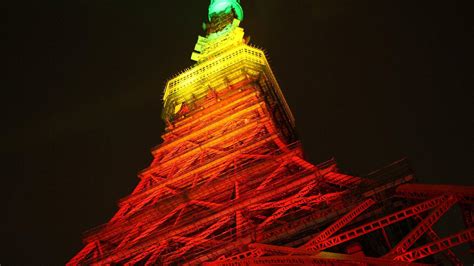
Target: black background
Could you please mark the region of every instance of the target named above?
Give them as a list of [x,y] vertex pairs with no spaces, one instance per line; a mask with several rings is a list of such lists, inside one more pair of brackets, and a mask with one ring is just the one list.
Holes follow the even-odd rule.
[[[151,162],[150,148],[159,142],[164,127],[160,117],[164,84],[168,78],[192,64],[189,59],[207,13],[208,0],[176,1],[145,0],[141,1],[80,0],[74,1],[54,1],[18,2],[7,13],[6,53],[7,81],[2,90],[5,113],[2,146],[3,159],[2,196],[3,209],[0,263],[5,266],[26,264],[55,265],[64,263],[82,248],[81,238],[84,231],[107,221],[116,210],[116,202],[131,192],[138,181],[135,174]],[[467,19],[473,11],[460,1],[394,1],[243,0],[245,18],[242,24],[254,44],[266,50],[276,76],[294,114],[308,160],[315,163],[335,157],[344,172],[364,174],[404,157],[410,160],[420,182],[473,185],[472,61],[468,55],[472,47],[473,26]],[[459,218],[450,223],[458,226],[461,222]]]

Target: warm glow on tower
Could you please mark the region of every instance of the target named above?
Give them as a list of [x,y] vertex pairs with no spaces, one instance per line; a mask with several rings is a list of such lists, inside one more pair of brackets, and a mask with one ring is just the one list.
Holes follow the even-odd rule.
[[[163,98],[164,106],[162,117],[166,124],[166,132],[162,135],[163,143],[153,149],[153,162],[139,174],[140,182],[131,194],[119,202],[119,210],[109,222],[89,232],[84,241],[86,246],[70,261],[68,265],[110,265],[114,264],[139,265],[359,265],[403,265],[446,250],[451,261],[456,261],[456,256],[450,253],[449,248],[473,240],[472,205],[474,201],[474,190],[470,188],[412,184],[413,176],[405,160],[399,161],[363,178],[341,173],[333,159],[317,165],[306,161],[295,131],[294,119],[263,51],[250,45],[240,25],[244,15],[239,0],[212,0],[209,9],[209,20],[205,25],[205,37],[199,36],[191,58],[196,64],[167,82]],[[432,225],[455,204],[462,206],[467,229],[449,237],[440,239],[432,229]],[[419,239],[424,241],[417,248],[411,248]],[[429,237],[420,239],[425,234]]]

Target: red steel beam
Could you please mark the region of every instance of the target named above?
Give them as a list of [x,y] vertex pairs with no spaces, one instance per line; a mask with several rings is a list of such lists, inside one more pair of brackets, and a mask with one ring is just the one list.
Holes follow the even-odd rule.
[[[311,183],[302,188],[298,193],[294,195],[281,200],[263,203],[261,203],[251,206],[247,208],[247,211],[252,211],[269,209],[276,208],[282,208],[287,206],[297,201],[310,192],[317,184],[317,182],[311,182]],[[318,197],[320,196],[315,196]]]
[[187,177],[192,176],[197,172],[199,172],[214,166],[222,166],[222,163],[229,161],[241,154],[247,152],[264,144],[272,141],[279,137],[276,135],[271,135],[257,142],[243,148],[239,150],[236,150],[228,154],[199,167],[191,170],[184,174],[176,177],[176,178],[168,180],[144,192],[138,196],[138,200],[142,200],[148,196],[151,196],[159,190],[165,186],[174,182],[186,179]]
[[252,257],[254,258],[262,256],[264,254],[266,254],[260,249],[251,249],[251,250],[240,253],[226,258],[227,257],[222,257],[217,260],[218,261],[230,261],[242,259]]
[[317,251],[318,250],[323,250],[328,248],[348,241],[379,229],[387,226],[401,221],[413,216],[434,208],[438,206],[447,200],[447,196],[443,196],[434,198],[394,213],[381,218],[350,230],[340,234],[318,243],[315,243],[311,246],[306,247],[307,250]]
[[159,247],[151,253],[151,255],[148,259],[145,264],[145,266],[149,266],[156,265],[157,263],[157,261],[162,252],[167,246],[167,242],[166,241],[162,243],[161,243]]
[[256,190],[258,191],[263,189],[267,186],[266,185],[270,183],[274,177],[278,175],[286,166],[291,161],[284,161],[269,175],[265,178],[265,179],[259,186]]
[[[230,250],[236,250],[240,247],[250,244],[255,241],[260,242],[271,243],[279,240],[311,227],[318,226],[326,221],[332,221],[352,210],[355,205],[349,206],[337,204],[330,208],[323,209],[284,225],[273,229],[267,232],[263,232],[256,235],[247,235],[237,241],[233,241],[222,247],[216,248],[210,253],[201,255],[186,263],[189,265],[201,264],[207,261],[211,258],[219,258],[226,254],[228,254]],[[370,193],[363,193],[373,196],[393,188],[402,183],[411,180],[412,176],[407,176],[392,181],[374,189],[370,190]],[[321,164],[317,166],[323,169],[319,171],[323,176],[326,171],[332,170],[333,161],[329,161],[330,163]],[[309,238],[301,243],[302,244],[309,240]]]
[[260,250],[266,253],[279,253],[283,254],[300,255],[314,255],[318,253],[318,252],[304,250],[302,249],[284,246],[280,246],[267,244],[255,243],[253,243],[248,245],[249,249],[254,250]]
[[344,192],[336,192],[334,193],[329,193],[319,196],[300,197],[297,195],[287,200],[286,206],[285,206],[278,209],[270,216],[258,226],[259,229],[263,228],[272,222],[278,219],[283,216],[286,212],[292,208],[300,206],[306,204],[320,204],[318,203],[334,200],[340,197]]
[[149,257],[149,258],[154,257],[156,253],[160,253],[163,250],[164,246],[160,244],[158,244],[150,247],[138,254],[133,257],[127,261],[124,265],[134,265],[146,258]]
[[337,231],[352,221],[363,212],[375,203],[375,200],[369,199],[357,206],[351,211],[339,219],[316,236],[309,241],[301,247],[303,248],[314,245],[314,244],[322,241],[326,239],[332,235]]
[[224,225],[229,222],[231,218],[229,217],[224,217],[221,219],[204,231],[195,236],[191,237],[189,237],[190,241],[185,244],[186,245],[178,250],[177,250],[170,254],[171,255],[167,257],[167,260],[173,260],[178,258],[184,254],[192,248],[203,243],[207,241],[209,239],[205,239],[209,236]]
[[181,141],[193,133],[197,132],[214,124],[232,115],[234,115],[244,109],[248,108],[249,105],[253,105],[259,103],[261,100],[257,97],[256,92],[247,91],[242,94],[233,96],[236,97],[234,101],[228,102],[227,104],[219,103],[220,106],[216,108],[207,108],[206,112],[201,113],[202,115],[197,119],[188,119],[190,123],[181,126],[175,125],[162,136],[165,142],[164,143],[153,148],[151,153],[156,154],[163,150],[168,152],[170,144],[175,144]]
[[433,255],[461,244],[474,240],[474,227],[460,232],[451,236],[446,237],[432,243],[427,244],[404,253],[393,259],[399,261],[412,262],[422,258]]
[[445,194],[456,195],[460,198],[460,202],[465,203],[474,204],[474,186],[466,186],[444,185],[418,184],[404,184],[397,187],[396,192],[398,196],[406,198],[415,199],[425,199],[435,197],[435,196]]
[[[462,266],[463,264],[457,256],[450,249],[446,249],[443,253],[448,260],[452,263],[452,265],[458,266]],[[427,235],[430,240],[434,242],[440,240],[440,238],[434,230],[430,228],[427,232]]]
[[90,242],[65,265],[70,266],[79,265],[96,247],[96,246],[94,242]]
[[454,196],[449,196],[447,200],[442,203],[434,210],[424,219],[409,233],[388,253],[383,257],[392,257],[398,254],[404,253],[425,233],[451,208],[454,204],[458,202],[458,198]]
[[[112,233],[113,228],[124,228],[124,224],[120,222],[116,222],[113,227],[104,228],[107,229],[101,232],[101,236],[96,236],[88,238],[91,240],[100,239],[102,239],[107,234]],[[157,212],[156,210],[149,210],[143,215],[148,215],[148,213],[153,216],[162,216],[158,214],[161,213],[164,214],[173,211],[173,209],[169,209],[163,210],[160,209],[158,213]],[[279,157],[276,161],[281,161],[290,159],[291,157],[296,155],[295,154],[299,152],[297,151],[293,151],[291,152],[283,155]],[[204,190],[209,189],[209,186],[201,186],[200,190],[197,191],[199,192],[193,193],[193,192],[189,194],[189,199],[197,198],[199,197],[195,197],[195,195],[199,195],[199,193],[208,193],[202,190]],[[161,219],[161,217],[157,217],[151,221],[152,225],[155,221]],[[134,221],[124,220],[125,224],[129,224]],[[232,181],[228,181],[229,185],[235,183]],[[124,205],[123,207],[127,206],[128,205]],[[262,179],[264,178],[263,176]],[[91,241],[86,241],[89,242]]]
[[[210,215],[188,226],[176,229],[172,231],[163,234],[158,237],[160,239],[166,239],[172,236],[177,235],[181,233],[187,232],[193,228],[198,228],[220,217],[228,215],[232,215],[235,211],[240,210],[250,205],[267,200],[274,197],[274,196],[296,188],[320,178],[322,177],[311,174],[298,179],[291,182],[285,185],[259,194],[252,198],[249,198],[248,200],[231,205],[227,208],[218,213]],[[112,263],[119,260],[127,254],[117,253],[99,262],[103,264]],[[143,244],[129,249],[129,254],[133,254],[137,253],[146,248],[146,243]]]
[[334,172],[328,173],[330,174],[325,175],[326,179],[326,182],[338,185],[344,187],[350,187],[359,184],[363,181],[363,178],[347,175],[340,173]]
[[[236,232],[236,236],[237,238],[241,238],[244,224],[244,218],[241,210],[237,210],[235,214],[235,221],[236,225],[235,228]],[[239,183],[236,181],[234,185],[235,195],[235,199],[240,199],[240,196]]]
[[[240,118],[244,118],[253,112],[264,107],[257,103],[250,106],[214,123],[204,128],[191,132],[175,142],[168,144],[168,145],[176,145],[180,143],[199,136],[213,136],[209,134],[214,131],[220,131],[225,130],[226,124],[230,121],[232,122]],[[268,117],[260,117],[256,120],[251,122],[240,128],[233,130],[229,131],[229,133],[224,135],[222,134],[213,134],[217,136],[208,142],[205,143],[205,145],[210,146],[217,142],[221,142],[225,139],[231,136],[240,136],[237,134],[244,132],[249,129],[258,125],[262,124],[266,121],[268,121]],[[155,169],[160,169],[176,161],[182,160],[183,157],[191,151],[187,150],[179,156],[176,156],[169,160],[159,164],[150,166],[150,167],[142,171],[142,175]]]
[[[304,229],[322,222],[322,220],[330,220],[343,215],[348,212],[351,211],[354,206],[349,207],[345,205],[341,206],[337,205],[334,209],[330,208],[316,212],[307,216],[287,224],[287,225],[279,227],[267,232],[263,232],[261,235],[257,235],[257,242],[266,241],[275,241],[274,237],[280,235],[286,235],[291,234],[290,232],[294,233],[299,230],[304,230]],[[393,181],[378,188],[374,189],[369,193],[363,193],[366,194],[366,198],[373,196],[386,190],[394,187],[401,183],[411,180],[411,176],[407,176]],[[326,169],[320,171],[322,175]]]
[[306,256],[302,255],[294,256],[283,255],[275,256],[267,256],[255,258],[247,258],[235,260],[216,261],[203,263],[204,266],[237,266],[260,265],[312,265],[316,266],[325,265],[377,265],[381,266],[396,265],[402,265],[421,266],[426,264],[414,263],[410,263],[399,261],[395,261],[386,259],[367,257],[349,255],[345,254],[325,252],[318,252],[318,254]]

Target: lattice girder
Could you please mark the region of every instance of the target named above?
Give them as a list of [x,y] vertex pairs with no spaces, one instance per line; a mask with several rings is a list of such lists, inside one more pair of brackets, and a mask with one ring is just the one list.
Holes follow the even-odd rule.
[[401,261],[411,262],[435,254],[464,243],[474,240],[474,228],[470,228],[456,234],[446,237],[440,239],[431,243],[426,244],[395,257],[394,260]]
[[446,201],[448,197],[444,196],[441,196],[415,205],[394,213],[378,219],[376,221],[370,222],[347,231],[325,240],[318,243],[314,243],[306,248],[309,250],[315,251],[320,250],[324,250],[330,247],[340,244],[382,228],[406,219],[439,206],[442,203]]
[[[162,138],[164,142],[152,150],[153,160],[149,167],[139,173],[139,183],[131,194],[119,202],[119,210],[108,223],[90,231],[85,239],[85,247],[70,261],[68,265],[146,264],[195,264],[223,265],[270,264],[389,265],[399,265],[434,253],[435,249],[443,250],[457,244],[472,241],[471,229],[450,237],[435,240],[432,244],[408,250],[423,233],[433,234],[431,227],[450,207],[458,202],[463,205],[466,225],[471,228],[474,193],[473,187],[412,185],[413,177],[403,160],[362,178],[338,172],[334,159],[316,166],[306,161],[295,131],[294,119],[263,51],[247,44],[236,20],[220,29],[220,23],[227,23],[232,14],[223,15],[215,14],[209,35],[199,41],[195,49],[203,54],[195,56],[198,63],[167,82],[163,98],[164,102],[163,116],[167,129]],[[362,249],[357,255],[325,252],[330,248],[342,250],[356,239],[378,230],[428,211],[434,209],[410,234],[410,225],[403,229],[408,234],[387,258],[364,257]],[[424,200],[415,205],[412,200]],[[396,207],[389,203],[403,204]]]

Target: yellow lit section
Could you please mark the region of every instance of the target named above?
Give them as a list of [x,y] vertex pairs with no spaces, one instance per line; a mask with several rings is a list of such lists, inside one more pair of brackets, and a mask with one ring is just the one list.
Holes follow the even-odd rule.
[[[166,86],[164,97],[165,105],[171,98],[176,105],[189,100],[191,96],[195,97],[198,94],[202,94],[202,89],[203,85],[208,83],[218,75],[218,73],[229,67],[245,60],[249,60],[261,64],[265,64],[266,62],[264,54],[261,50],[245,45],[243,40],[244,34],[244,30],[239,25],[241,21],[234,19],[233,23],[227,26],[224,30],[211,34],[206,37],[199,36],[195,49],[192,55],[192,60],[197,61],[196,65],[169,81]],[[208,86],[205,89],[207,92]]]
[[198,41],[195,46],[195,51],[192,55],[191,58],[193,61],[202,62],[216,56],[220,53],[233,47],[239,45],[243,42],[244,30],[239,26],[240,22],[238,19],[234,19],[232,24],[227,25],[225,29],[221,31],[213,33],[206,37],[198,36]]
[[185,102],[192,95],[202,94],[203,90],[207,91],[209,87],[204,85],[208,84],[226,69],[232,66],[245,66],[246,61],[256,63],[263,66],[267,65],[267,61],[265,57],[264,52],[256,48],[243,44],[238,46],[221,54],[212,60],[208,60],[199,64],[184,72],[168,82],[166,86],[164,97],[165,104],[170,100],[180,103]]
[[234,18],[233,22],[226,26],[223,30],[212,33],[205,37],[199,36],[193,53],[191,59],[197,62],[195,65],[167,82],[163,97],[164,103],[163,118],[170,122],[175,120],[184,106],[193,109],[193,103],[206,96],[210,89],[218,92],[223,90],[229,86],[251,76],[255,78],[263,74],[271,84],[271,86],[278,96],[291,122],[294,123],[293,118],[269,65],[264,52],[259,49],[246,44],[244,40],[244,31],[240,26],[240,21]]

